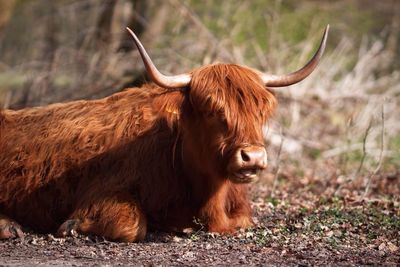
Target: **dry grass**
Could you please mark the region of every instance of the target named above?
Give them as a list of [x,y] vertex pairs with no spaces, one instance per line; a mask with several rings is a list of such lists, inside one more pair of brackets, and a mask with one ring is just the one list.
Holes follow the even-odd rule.
[[[280,172],[292,168],[294,162],[298,162],[296,176],[307,176],[307,171],[322,180],[333,179],[337,181],[336,194],[349,183],[358,188],[366,197],[372,179],[376,179],[382,173],[397,174],[400,167],[400,80],[400,72],[397,68],[399,30],[398,15],[396,12],[387,26],[375,36],[367,32],[358,39],[349,31],[345,31],[343,21],[331,17],[331,33],[328,49],[316,72],[302,82],[289,88],[275,89],[281,104],[275,118],[266,128],[266,141],[271,143],[270,152],[275,179],[271,182],[274,189]],[[246,3],[239,4],[234,2],[224,5],[224,9],[220,10],[217,17],[210,17],[188,1],[169,0],[170,4],[177,8],[180,15],[174,29],[177,33],[183,31],[188,38],[184,42],[178,38],[169,39],[175,51],[180,51],[179,56],[189,55],[179,67],[173,63],[167,64],[167,69],[177,69],[182,71],[198,65],[200,55],[204,64],[217,61],[234,62],[251,66],[267,72],[278,74],[287,73],[304,65],[317,46],[322,35],[327,13],[316,15],[308,21],[308,27],[301,34],[306,37],[299,41],[287,40],[288,31],[281,31],[277,28],[288,15],[283,11],[284,5],[278,2],[267,10],[263,21],[255,25],[261,27],[265,24],[269,26],[260,34],[256,27],[250,28],[245,35],[246,42],[240,41],[246,24],[250,24],[252,20],[239,17],[249,11],[250,4]],[[320,9],[331,9],[333,13],[341,8],[329,6],[326,2]],[[335,166],[329,174],[326,170],[326,164]],[[190,29],[181,21],[190,21]],[[298,17],[308,12],[300,9]],[[220,32],[223,27],[229,28],[227,32]],[[199,39],[208,41],[198,43]],[[211,5],[206,1],[204,5]],[[180,63],[182,58],[178,57]]]
[[[275,90],[281,103],[275,118],[266,128],[266,139],[270,144],[270,158],[275,160],[272,170],[276,177],[272,183],[275,189],[279,171],[291,169],[295,161],[298,174],[304,174],[309,167],[316,176],[327,176],[325,171],[320,172],[328,162],[336,167],[334,178],[341,183],[356,182],[363,191],[379,171],[398,173],[400,158],[400,104],[400,72],[398,68],[399,12],[394,11],[392,16],[386,14],[392,6],[380,6],[381,13],[367,13],[362,9],[354,11],[357,1],[332,3],[324,2],[317,6],[308,0],[294,6],[278,1],[259,1],[249,2],[231,1],[222,5],[209,1],[204,1],[200,4],[195,1],[168,0],[161,6],[155,1],[148,1],[148,11],[144,12],[127,0],[116,2],[113,12],[106,13],[112,1],[91,1],[85,2],[65,0],[42,11],[45,15],[35,21],[41,26],[16,38],[12,33],[36,18],[29,16],[31,10],[39,10],[46,1],[30,2],[18,10],[25,18],[12,18],[0,44],[0,101],[6,108],[17,99],[25,100],[20,105],[38,105],[78,98],[89,98],[103,96],[120,89],[142,75],[143,66],[123,29],[134,17],[137,23],[134,29],[146,28],[141,38],[157,65],[166,73],[184,72],[201,65],[219,61],[243,64],[274,74],[282,74],[295,70],[304,64],[316,48],[326,23],[331,23],[331,32],[326,53],[316,71],[304,81],[294,86]],[[375,35],[366,30],[360,38],[358,32],[372,23],[380,24],[378,14],[386,16],[386,26]],[[110,19],[106,33],[97,28],[102,23],[102,14]],[[32,43],[33,34],[41,39]],[[393,4],[395,9],[400,10],[400,5]],[[22,50],[24,58],[17,57]],[[83,20],[86,25],[77,25]]]
[[305,154],[318,161],[334,160],[345,180],[349,179],[354,182],[359,176],[367,178],[366,184],[380,170],[382,165],[386,171],[394,171],[399,167],[398,162],[400,158],[398,143],[400,136],[400,127],[398,123],[400,119],[399,98],[400,71],[396,70],[381,72],[390,66],[395,58],[392,54],[381,41],[363,42],[358,49],[358,55],[352,67],[346,73],[343,67],[352,63],[347,62],[355,59],[350,56],[355,44],[344,38],[335,50],[328,52],[316,73],[306,80],[290,89],[280,91],[279,95],[283,100],[283,107],[279,110],[278,117],[271,127],[269,132],[270,138],[275,146],[279,145],[278,128],[282,127],[289,142],[282,149],[287,152],[288,159],[300,160]]

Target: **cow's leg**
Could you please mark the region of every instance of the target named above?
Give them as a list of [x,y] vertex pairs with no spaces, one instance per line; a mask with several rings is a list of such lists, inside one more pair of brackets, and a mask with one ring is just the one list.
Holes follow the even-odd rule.
[[4,239],[15,238],[19,237],[20,238],[24,237],[24,235],[19,224],[5,216],[1,214],[0,215],[0,239]]
[[230,207],[228,216],[230,217],[230,222],[232,227],[236,229],[246,229],[250,227],[255,226],[251,216],[252,212],[250,204],[247,195],[247,188],[241,185],[232,185],[230,189],[228,200]]
[[240,185],[235,185],[228,182],[218,188],[215,193],[206,204],[201,211],[201,217],[204,218],[207,223],[209,232],[232,233],[241,228],[244,229],[248,228],[254,225],[251,216],[251,208],[247,196],[247,189]]
[[68,220],[61,225],[58,230],[58,235],[63,236],[72,235],[74,231],[86,235],[91,234],[103,236],[107,239],[112,240],[126,242],[134,242],[143,240],[145,236],[147,228],[147,224],[145,216],[140,209],[139,205],[127,194],[116,193],[110,196],[104,196],[100,199],[96,198],[95,200],[87,201],[82,202],[79,206],[73,213]]
[[215,193],[207,202],[200,211],[200,217],[201,221],[205,222],[207,226],[208,231],[212,232],[223,233],[232,233],[235,229],[231,227],[230,219],[227,215],[225,206],[226,202],[227,194],[229,189],[226,184],[221,184],[223,185],[219,186]]
[[250,212],[248,207],[238,207],[238,208],[234,210],[231,214],[231,226],[236,229],[246,229],[254,226],[254,223],[251,217],[251,212]]

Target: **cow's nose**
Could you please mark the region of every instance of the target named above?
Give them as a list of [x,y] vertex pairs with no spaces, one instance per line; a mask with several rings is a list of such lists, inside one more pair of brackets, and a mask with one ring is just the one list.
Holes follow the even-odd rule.
[[261,169],[265,169],[267,166],[267,155],[266,151],[264,147],[254,146],[250,146],[240,149],[239,154],[240,152],[240,157],[237,157],[241,160],[241,164],[242,168]]

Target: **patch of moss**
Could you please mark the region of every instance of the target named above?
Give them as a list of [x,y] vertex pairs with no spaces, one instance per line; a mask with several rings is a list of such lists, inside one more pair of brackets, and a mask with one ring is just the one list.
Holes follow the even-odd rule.
[[265,201],[268,203],[271,203],[275,208],[280,202],[280,200],[276,198],[272,197],[268,196],[270,197],[266,197]]

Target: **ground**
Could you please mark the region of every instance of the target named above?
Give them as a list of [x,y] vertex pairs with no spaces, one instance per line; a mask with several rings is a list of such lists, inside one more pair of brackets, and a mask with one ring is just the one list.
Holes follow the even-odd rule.
[[274,191],[270,192],[272,175],[262,178],[260,182],[251,186],[251,195],[256,227],[230,236],[222,236],[201,231],[181,234],[150,232],[144,242],[136,244],[116,243],[107,241],[100,237],[86,237],[80,236],[64,238],[56,238],[52,235],[38,235],[30,232],[22,239],[0,241],[0,266],[124,266],[128,265],[165,266],[175,265],[196,266],[216,265],[221,266],[307,266],[316,265],[339,266],[398,266],[400,262],[400,245],[399,174],[391,173],[375,177],[368,197],[361,198],[362,190],[351,190],[351,185],[341,189],[345,194],[332,194],[337,179],[329,182],[305,176],[301,179],[289,178],[282,175]]
[[[113,243],[98,237],[73,237],[58,239],[51,235],[39,235],[28,232],[24,239],[0,241],[0,266],[55,266],[176,265],[203,266],[207,265],[328,266],[400,266],[400,130],[399,19],[400,1],[345,0],[337,1],[288,1],[196,1],[148,1],[149,12],[139,12],[145,5],[131,5],[131,1],[22,1],[0,0],[0,25],[4,30],[0,32],[0,107],[19,108],[84,98],[97,98],[129,85],[143,83],[144,69],[135,47],[126,43],[128,36],[125,28],[132,20],[145,27],[141,37],[161,72],[182,73],[207,62],[234,62],[247,65],[272,74],[290,73],[304,64],[317,46],[324,27],[329,23],[331,27],[327,50],[315,73],[291,89],[274,89],[280,103],[275,117],[268,124],[268,157],[272,165],[259,181],[251,186],[251,197],[256,227],[230,236],[220,236],[202,231],[182,234],[150,232],[145,241],[138,244]],[[139,33],[141,27],[133,27]]]

